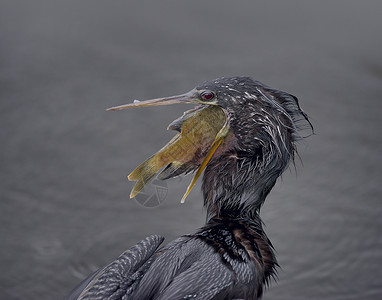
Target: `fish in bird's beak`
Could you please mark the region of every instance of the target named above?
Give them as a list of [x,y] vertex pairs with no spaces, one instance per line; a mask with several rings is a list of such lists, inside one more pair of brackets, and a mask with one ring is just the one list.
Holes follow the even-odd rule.
[[[201,105],[193,109],[185,112],[183,116],[171,123],[168,128],[179,132],[172,140],[156,153],[136,168],[127,178],[131,181],[137,181],[129,197],[134,198],[152,178],[165,166],[157,178],[163,180],[196,170],[197,170],[181,201],[183,203],[195,184],[197,180],[220,145],[228,134],[229,128],[224,111],[219,107],[215,105]],[[142,102],[135,100],[134,103],[113,107],[107,110],[119,110],[128,108],[149,106],[164,105],[180,103],[190,103],[201,104],[194,90],[188,93],[176,96],[143,101]]]

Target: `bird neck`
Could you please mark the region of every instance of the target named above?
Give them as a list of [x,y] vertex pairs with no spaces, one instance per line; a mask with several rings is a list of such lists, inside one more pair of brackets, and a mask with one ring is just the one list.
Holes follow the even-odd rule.
[[259,287],[258,295],[260,296],[262,292],[262,284],[267,284],[271,278],[276,276],[276,269],[278,265],[277,260],[274,253],[272,244],[263,229],[261,218],[257,215],[253,219],[243,218],[220,218],[218,217],[210,219],[207,224],[192,236],[204,241],[213,248],[220,254],[223,263],[231,269],[235,269],[235,265],[239,263],[251,261],[255,266],[257,273],[256,279],[262,283]]
[[275,184],[277,179],[286,168],[293,154],[293,150],[287,151],[272,151],[260,147],[253,155],[247,155],[232,151],[216,158],[212,159],[205,171],[203,179],[202,188],[204,199],[204,204],[207,209],[207,214],[209,219],[216,217],[241,218],[255,218],[266,197]]

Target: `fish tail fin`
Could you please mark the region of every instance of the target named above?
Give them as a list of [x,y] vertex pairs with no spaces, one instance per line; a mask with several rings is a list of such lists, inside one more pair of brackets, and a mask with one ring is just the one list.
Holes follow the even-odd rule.
[[128,175],[128,179],[131,181],[137,181],[131,192],[130,197],[131,198],[135,197],[144,187],[155,175],[160,169],[162,167],[158,165],[158,164],[156,156],[153,156],[144,162],[140,165]]

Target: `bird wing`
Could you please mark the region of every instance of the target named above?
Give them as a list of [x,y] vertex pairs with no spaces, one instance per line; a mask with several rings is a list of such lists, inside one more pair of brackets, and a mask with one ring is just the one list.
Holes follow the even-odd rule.
[[170,243],[165,248],[161,250],[161,254],[153,261],[151,266],[145,274],[136,290],[127,299],[153,299],[157,300],[172,299],[226,299],[231,294],[234,275],[230,269],[222,263],[220,255],[211,247],[201,240],[185,237],[181,237]]
[[211,299],[226,299],[230,292],[233,281],[233,275],[221,262],[220,258],[215,252],[215,257],[204,257],[191,265],[190,268],[179,274],[163,292],[158,299],[162,300],[169,299],[198,299],[202,300]]
[[150,264],[150,260],[153,260],[153,255],[163,241],[163,237],[156,235],[152,235],[143,240],[128,250],[123,253],[115,260],[106,266],[98,270],[82,282],[67,298],[67,300],[81,300],[90,299],[94,300],[99,299],[121,299],[123,295],[130,293],[136,286],[139,282],[146,268],[148,268]]

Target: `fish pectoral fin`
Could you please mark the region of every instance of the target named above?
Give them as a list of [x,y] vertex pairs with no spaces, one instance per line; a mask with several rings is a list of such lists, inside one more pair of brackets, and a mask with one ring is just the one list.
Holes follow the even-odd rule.
[[197,168],[197,166],[191,163],[185,163],[177,161],[174,161],[166,166],[166,168],[159,173],[157,177],[157,178],[161,180],[165,180],[173,177],[178,176],[184,173],[187,173]]

